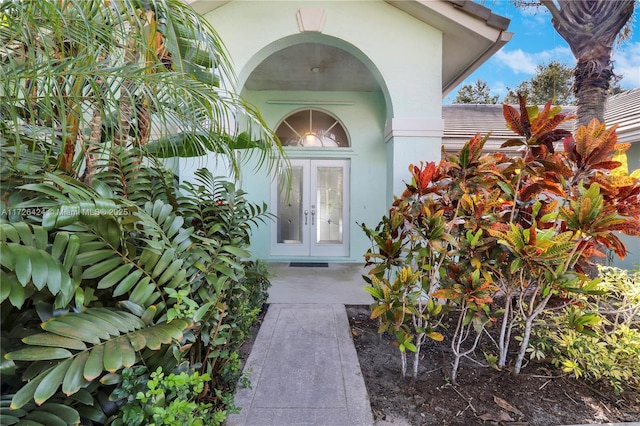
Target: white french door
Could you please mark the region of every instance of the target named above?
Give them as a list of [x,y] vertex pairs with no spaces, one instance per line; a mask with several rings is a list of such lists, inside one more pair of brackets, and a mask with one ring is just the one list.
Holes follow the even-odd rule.
[[279,175],[273,180],[271,199],[272,212],[276,213],[276,220],[272,224],[271,245],[272,255],[325,257],[349,255],[349,160],[336,159],[326,160],[292,159],[291,164],[291,172],[290,187],[286,186],[287,180],[285,175]]

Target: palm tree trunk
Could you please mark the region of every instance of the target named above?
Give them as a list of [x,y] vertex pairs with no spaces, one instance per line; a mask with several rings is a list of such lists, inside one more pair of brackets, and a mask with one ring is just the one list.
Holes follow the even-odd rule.
[[[135,84],[128,79],[124,79],[121,83],[120,89],[119,110],[119,120],[118,127],[114,136],[114,142],[117,146],[128,147],[129,135],[134,117],[134,100]],[[139,53],[136,49],[135,38],[132,37],[127,44],[124,54],[124,62],[129,65],[136,63],[139,58]]]
[[608,95],[608,90],[611,79],[614,75],[611,57],[614,42],[633,14],[636,0],[609,0],[567,1],[539,0],[552,14],[552,23],[557,32],[565,39],[577,61],[576,67],[574,71],[574,91],[578,106],[577,117],[578,125],[587,125],[594,117],[603,122],[604,110],[604,105]]
[[579,61],[576,66],[574,73],[575,80],[574,85],[574,92],[577,102],[577,126],[587,125],[594,118],[598,119],[600,122],[604,122],[605,105],[608,95],[611,80],[614,74],[608,58],[600,58],[600,61]]
[[90,124],[90,135],[88,144],[83,144],[86,150],[85,157],[85,170],[83,174],[82,179],[87,185],[91,186],[93,179],[93,177],[97,170],[98,155],[97,152],[99,148],[102,135],[102,123],[103,121],[101,111],[98,106],[94,106],[94,110]]

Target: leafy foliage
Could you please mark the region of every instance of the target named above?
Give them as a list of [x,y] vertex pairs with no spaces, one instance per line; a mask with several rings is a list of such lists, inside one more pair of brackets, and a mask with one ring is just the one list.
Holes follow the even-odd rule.
[[[73,396],[98,380],[107,386],[118,383],[120,370],[141,364],[170,371],[186,359],[212,378],[206,389],[220,389],[218,404],[225,400],[239,376],[236,351],[264,303],[267,285],[263,271],[246,262],[249,228],[261,220],[266,208],[248,204],[232,184],[215,179],[207,172],[201,171],[200,176],[215,189],[214,194],[234,204],[213,203],[203,184],[198,191],[188,184],[189,198],[174,194],[184,204],[176,211],[160,198],[137,205],[119,195],[110,199],[80,182],[59,174],[46,174],[42,183],[25,185],[23,190],[33,193],[33,201],[49,205],[42,218],[35,217],[1,224],[2,263],[3,291],[2,350],[13,374],[3,376],[3,382],[17,389],[10,408],[22,409],[33,400],[39,406],[57,395]],[[134,174],[150,182],[158,177],[154,170],[141,166]],[[193,211],[205,206],[211,217],[197,225]],[[17,378],[27,373],[30,381],[21,387]]]
[[562,105],[571,105],[575,103],[572,90],[573,72],[572,67],[555,60],[537,65],[535,75],[528,80],[521,82],[515,89],[507,88],[508,93],[503,100],[504,103],[511,104],[518,104],[518,93],[525,97],[529,103],[541,105],[545,104],[549,99],[553,99],[555,104]]
[[10,406],[12,395],[2,395],[0,398],[0,414],[3,425],[16,424],[39,424],[62,425],[74,425],[80,423],[80,416],[76,410],[68,406],[61,401],[53,402],[47,402],[39,406],[32,403],[28,403],[21,409],[11,409]]
[[129,425],[134,426],[152,424],[164,425],[182,423],[192,425],[220,425],[226,416],[226,411],[217,411],[211,412],[211,404],[194,402],[196,398],[204,389],[205,383],[211,379],[210,375],[183,371],[178,374],[172,373],[167,376],[159,368],[148,377],[142,378],[147,368],[139,367],[135,369],[127,369],[123,371],[123,383],[117,391],[118,395],[127,397],[127,402],[122,408],[123,413],[122,418],[114,421],[112,425]]
[[583,298],[581,302],[582,308],[570,307],[558,312],[550,312],[545,315],[532,340],[532,351],[538,351],[541,357],[550,357],[554,364],[577,377],[582,377],[592,381],[606,380],[617,394],[629,388],[640,389],[640,366],[637,361],[640,354],[640,323],[638,315],[640,311],[640,273],[636,271],[628,271],[610,267],[598,266],[601,281],[597,287],[604,293]]
[[[190,156],[213,152],[224,154],[234,172],[238,170],[238,161],[233,153],[235,149],[254,148],[262,163],[274,164],[281,151],[274,135],[267,128],[257,111],[226,87],[234,78],[221,41],[213,28],[188,5],[178,0],[153,0],[148,2],[87,0],[62,2],[3,2],[1,6],[3,51],[0,55],[2,66],[0,117],[0,139],[10,152],[34,155],[32,170],[44,164],[72,175],[80,172],[83,180],[90,180],[98,162],[118,158],[112,151],[118,147],[133,147],[149,151],[154,156]],[[12,165],[16,157],[8,155],[2,158]],[[123,163],[115,166],[132,167],[136,165]],[[235,123],[243,123],[230,128],[231,117]]]
[[[176,0],[89,2],[5,2],[0,6],[2,38],[0,96],[0,184],[3,208],[0,217],[1,338],[0,344],[2,383],[1,412],[3,421],[36,424],[102,424],[117,421],[128,396],[114,391],[125,381],[122,372],[141,368],[166,374],[153,377],[159,387],[176,387],[186,364],[200,392],[192,397],[195,404],[209,405],[219,423],[233,406],[232,392],[239,375],[237,350],[265,300],[268,281],[263,265],[248,261],[250,230],[267,218],[265,207],[248,203],[234,185],[201,170],[195,183],[179,186],[173,175],[152,154],[188,155],[213,150],[237,167],[235,149],[252,147],[269,163],[278,156],[277,143],[256,112],[223,86],[218,77],[232,78],[223,48],[213,29],[185,3]],[[190,405],[177,406],[184,392],[165,392],[166,416],[190,410]],[[228,129],[232,115],[247,128]]]
[[[484,327],[499,323],[497,368],[507,367],[510,344],[516,336],[520,346],[513,365],[514,372],[519,374],[536,319],[549,309],[576,306],[583,295],[603,292],[588,275],[594,256],[604,256],[604,251],[611,250],[622,258],[627,252],[617,233],[640,235],[640,183],[630,175],[621,180],[608,172],[622,165],[612,157],[625,147],[616,143],[615,126],[609,128],[596,121],[578,129],[575,136],[556,127],[569,118],[549,102],[544,107],[528,106],[521,97],[518,108],[504,104],[504,116],[508,127],[522,137],[505,142],[505,146],[520,146],[521,153],[511,158],[501,153],[483,154],[482,149],[487,137],[474,136],[457,155],[445,153],[439,164],[431,163],[410,166],[412,181],[375,228],[362,227],[373,245],[365,256],[366,263],[372,267],[367,278],[369,293],[373,295],[372,316],[381,318],[380,332],[389,331],[396,335],[405,366],[405,348],[418,353],[423,337],[442,324],[441,316],[455,312],[458,318],[451,343],[454,360],[451,378],[454,382],[459,359],[474,351]],[[556,150],[559,142],[564,142],[564,151]],[[414,377],[417,372],[417,356],[414,361]],[[590,319],[581,312],[579,321]],[[590,327],[582,327],[580,331],[588,332]]]
[[455,104],[496,104],[498,101],[498,95],[492,96],[490,93],[490,89],[486,81],[478,79],[473,85],[469,84],[463,86],[459,90],[456,97],[453,102]]

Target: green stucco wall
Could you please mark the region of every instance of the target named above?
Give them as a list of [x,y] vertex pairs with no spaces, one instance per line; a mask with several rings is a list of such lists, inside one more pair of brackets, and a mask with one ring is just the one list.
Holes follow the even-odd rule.
[[[351,1],[232,1],[206,15],[226,45],[238,76],[238,85],[244,98],[258,108],[268,125],[274,127],[284,118],[296,110],[309,107],[324,110],[339,118],[352,140],[350,149],[318,150],[288,150],[291,157],[320,158],[347,158],[351,160],[350,239],[350,256],[326,260],[350,262],[360,262],[370,244],[356,223],[375,225],[387,210],[393,196],[404,189],[403,181],[409,179],[408,167],[410,163],[439,160],[442,128],[441,110],[442,88],[442,34],[437,30],[381,0]],[[276,51],[295,44],[309,42],[327,44],[349,52],[365,64],[380,86],[380,90],[372,92],[333,92],[249,91],[243,85],[255,67]],[[255,171],[254,160],[250,156],[243,169],[240,181],[250,200],[256,202],[269,202],[271,178],[266,171]],[[300,8],[322,8],[326,18],[321,32],[300,30],[296,16]],[[252,253],[258,258],[275,260],[270,251],[270,230],[264,225],[252,236]],[[207,160],[181,160],[181,178],[188,178],[195,165],[221,169],[211,157]],[[269,100],[288,100],[292,103],[270,103]]]
[[[206,15],[220,35],[231,54],[241,86],[255,67],[270,54],[296,42],[315,40],[335,44],[376,68],[373,72],[379,75],[382,85],[386,86],[394,114],[386,117],[441,117],[441,105],[442,33],[381,0],[351,1],[270,1],[233,1]],[[326,18],[322,33],[300,32],[296,15],[299,8],[324,8]]]

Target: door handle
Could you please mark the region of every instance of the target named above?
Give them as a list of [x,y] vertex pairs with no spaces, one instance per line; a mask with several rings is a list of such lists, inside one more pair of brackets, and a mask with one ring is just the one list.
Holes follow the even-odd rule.
[[315,225],[315,215],[316,213],[315,208],[312,208],[311,212],[312,218],[312,223],[310,224]]
[[308,210],[304,210],[305,219],[304,224],[307,225],[307,221],[308,213],[309,213]]

